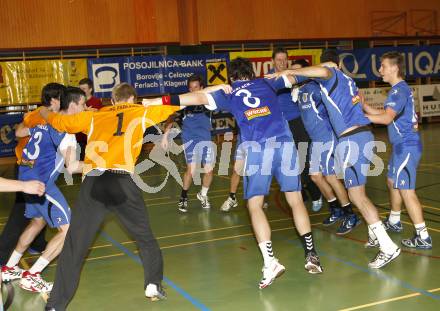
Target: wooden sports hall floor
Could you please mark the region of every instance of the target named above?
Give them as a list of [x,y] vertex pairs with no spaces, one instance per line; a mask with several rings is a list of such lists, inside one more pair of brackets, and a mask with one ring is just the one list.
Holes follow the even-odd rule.
[[[321,222],[328,214],[327,205],[318,213],[310,213],[316,244],[325,270],[322,275],[311,275],[306,273],[303,267],[303,253],[284,200],[275,183],[268,199],[269,205],[267,212],[272,228],[275,254],[286,267],[286,273],[269,287],[263,290],[256,288],[261,275],[262,260],[253,236],[244,202],[229,213],[221,213],[218,209],[229,193],[229,177],[216,176],[209,194],[212,205],[211,210],[202,210],[195,196],[199,186],[190,188],[190,211],[184,215],[177,212],[176,203],[181,189],[173,179],[169,180],[165,189],[155,194],[144,194],[153,229],[163,252],[165,267],[164,283],[168,296],[168,300],[152,303],[146,300],[143,294],[143,274],[135,244],[112,216],[108,218],[90,251],[82,273],[79,288],[68,310],[270,310],[440,310],[440,124],[422,125],[424,151],[417,178],[417,192],[424,207],[426,222],[433,239],[434,247],[433,251],[414,251],[405,249],[397,260],[382,270],[374,271],[367,268],[367,263],[375,254],[377,250],[365,250],[362,245],[366,240],[366,228],[364,223],[351,233],[343,237],[335,235],[336,227],[322,227]],[[10,290],[14,296],[10,310],[43,310],[44,296],[23,291],[13,282]],[[368,194],[379,208],[382,218],[388,213],[388,200],[384,173],[376,177],[370,177],[367,186]],[[0,232],[12,205],[13,195],[1,193]],[[160,168],[154,168],[142,177],[149,185],[162,183],[165,171]],[[414,227],[405,213],[402,218],[405,232],[391,235],[392,239],[399,243],[402,238],[412,236]],[[73,205],[79,188],[79,179],[74,186],[66,186],[62,180],[61,188],[69,202]],[[44,276],[47,280],[53,280],[56,262],[45,271]],[[385,129],[375,129],[376,138],[386,140]],[[12,166],[2,166],[2,176],[9,177],[12,171]],[[35,261],[35,256],[25,255],[27,265]],[[2,287],[3,300],[7,299],[7,287]],[[388,152],[379,154],[384,160],[388,158]]]

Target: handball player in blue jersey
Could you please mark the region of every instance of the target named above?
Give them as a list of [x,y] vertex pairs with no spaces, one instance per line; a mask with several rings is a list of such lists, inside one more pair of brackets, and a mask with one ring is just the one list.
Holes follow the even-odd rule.
[[[303,124],[311,139],[310,154],[311,152],[309,172],[312,180],[320,189],[322,193],[329,203],[330,213],[329,217],[324,220],[323,224],[327,226],[331,225],[341,220],[343,220],[336,233],[340,235],[346,234],[352,231],[352,229],[360,223],[359,217],[353,212],[346,189],[336,176],[334,152],[337,144],[337,140],[330,124],[327,111],[322,101],[321,90],[318,82],[308,80],[299,87],[299,91],[297,95],[297,99]],[[308,62],[304,59],[300,59],[293,62],[292,69],[302,68],[310,66]]]
[[[297,94],[298,90],[297,85],[292,88],[285,88],[277,91],[277,99],[284,117],[288,122],[289,128],[294,139],[297,150],[301,151],[300,146],[303,144],[310,145],[311,141],[302,121],[297,101],[291,94]],[[301,173],[301,179],[303,188],[302,191],[304,201],[307,201],[308,197],[310,197],[312,202],[312,210],[316,212],[322,208],[322,196],[320,190],[310,177],[309,172],[310,149],[307,147],[305,154],[305,163],[300,164],[305,166]],[[276,47],[272,54],[272,59],[273,67],[268,73],[280,72],[288,68],[288,53],[286,49],[282,47]],[[303,157],[299,159],[303,162]]]
[[391,211],[384,224],[389,231],[400,232],[404,229],[400,221],[401,206],[403,202],[414,225],[416,233],[413,238],[405,239],[400,242],[405,246],[410,248],[427,249],[432,249],[432,240],[429,234],[424,220],[422,207],[419,201],[415,190],[417,169],[421,158],[422,148],[421,139],[418,130],[418,120],[415,110],[413,94],[409,86],[404,80],[404,60],[402,55],[397,52],[388,52],[381,56],[381,66],[379,70],[384,82],[388,83],[392,86],[384,105],[384,110],[375,109],[364,103],[364,109],[370,121],[374,123],[387,125],[389,139],[392,146],[392,153],[389,161],[387,182],[390,194]]
[[269,286],[285,269],[274,256],[271,239],[271,229],[263,209],[264,196],[268,194],[273,175],[277,180],[286,196],[286,200],[292,209],[295,224],[305,251],[305,269],[310,273],[321,273],[322,269],[314,245],[309,217],[301,195],[301,187],[299,167],[295,145],[290,131],[277,102],[276,90],[292,86],[287,79],[274,80],[262,79],[255,79],[255,74],[249,59],[238,58],[230,62],[228,73],[233,88],[224,85],[224,89],[209,93],[189,93],[178,96],[144,100],[144,105],[170,104],[177,105],[206,105],[207,109],[228,111],[233,114],[240,129],[241,145],[246,151],[246,155],[244,171],[244,198],[248,200],[248,208],[254,232],[264,261],[263,276],[259,284],[260,289]]
[[[182,212],[187,212],[188,208],[188,198],[187,194],[192,182],[193,176],[199,166],[203,167],[204,173],[201,190],[197,194],[197,199],[201,202],[202,208],[209,209],[211,206],[207,194],[213,178],[213,169],[215,162],[216,150],[211,138],[212,123],[211,122],[211,111],[207,110],[204,106],[190,106],[176,113],[180,117],[182,124],[182,131],[181,135],[187,167],[183,177],[183,185],[180,199],[178,203],[178,210]],[[196,92],[202,90],[204,86],[203,80],[200,75],[193,75],[188,78],[188,87],[190,92]],[[169,133],[173,125],[174,118],[169,118],[161,144],[164,149],[168,149]]]
[[[23,151],[23,155],[19,168],[19,177],[20,181],[38,180],[45,184],[45,196],[25,195],[25,217],[32,219],[20,237],[17,245],[6,265],[2,269],[2,280],[21,279],[19,284],[23,289],[34,292],[50,292],[53,284],[45,281],[41,276],[42,270],[61,252],[69,225],[71,212],[67,202],[55,183],[64,165],[69,173],[81,172],[83,163],[76,160],[76,140],[74,135],[67,134],[58,132],[49,125],[45,124],[30,128],[22,128],[17,135],[23,137],[29,135],[30,139]],[[45,250],[28,271],[24,271],[17,266],[23,254],[40,231],[47,225],[58,230],[48,243]],[[85,109],[85,93],[78,88],[67,88],[61,99],[60,113],[67,114],[75,114]]]
[[300,83],[309,78],[314,78],[320,85],[323,102],[327,110],[331,126],[338,139],[338,145],[336,149],[336,156],[340,164],[344,178],[345,186],[348,190],[349,198],[359,209],[368,224],[369,240],[378,240],[380,249],[376,256],[369,263],[370,268],[377,269],[385,266],[400,255],[401,250],[391,239],[387,233],[376,208],[366,194],[365,187],[370,161],[373,155],[374,137],[368,126],[370,122],[363,112],[357,87],[354,81],[338,69],[339,59],[336,50],[325,50],[321,56],[321,66],[314,66],[286,71],[268,76],[274,78],[284,75],[288,77],[292,83]]

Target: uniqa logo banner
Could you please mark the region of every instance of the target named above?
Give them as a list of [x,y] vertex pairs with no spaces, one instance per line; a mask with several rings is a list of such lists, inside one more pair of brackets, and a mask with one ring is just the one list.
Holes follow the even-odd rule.
[[358,49],[350,51],[339,51],[339,55],[342,62],[342,69],[344,73],[357,80],[363,81],[380,80],[379,68],[381,63],[380,59],[383,54],[390,51],[397,51],[403,55],[405,64],[406,78],[414,78],[434,76],[440,76],[440,45],[424,46],[388,47],[372,48]]

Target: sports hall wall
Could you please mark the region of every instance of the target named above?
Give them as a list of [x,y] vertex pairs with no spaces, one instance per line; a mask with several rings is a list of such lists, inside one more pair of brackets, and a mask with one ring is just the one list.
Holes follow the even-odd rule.
[[427,35],[425,29],[439,29],[440,1],[436,0],[415,1],[411,0],[330,1],[324,0],[303,1],[263,0],[226,0],[222,1],[200,0],[58,0],[16,0],[12,1],[0,0],[0,18],[2,25],[0,40],[0,49],[14,49],[139,44],[179,43],[185,45],[202,43],[235,41],[340,38],[368,38],[375,35],[375,27],[387,29],[391,35],[404,36]]

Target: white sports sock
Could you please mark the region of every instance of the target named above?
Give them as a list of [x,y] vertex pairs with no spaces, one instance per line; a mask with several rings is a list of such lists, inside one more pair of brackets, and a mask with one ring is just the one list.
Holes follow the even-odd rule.
[[330,203],[335,201],[338,199],[335,197],[332,199],[327,200],[329,204]]
[[430,236],[429,235],[427,228],[425,224],[425,222],[422,223],[414,225],[416,230],[418,236],[419,235],[422,239],[426,239]]
[[400,219],[401,211],[395,212],[396,211],[391,211],[388,219],[389,219],[390,224],[394,225],[398,223],[399,221],[400,223]]
[[381,221],[379,221],[375,223],[368,226],[372,230],[374,234],[377,238],[380,246],[380,248],[384,253],[389,254],[393,254],[396,250],[398,248],[397,246],[391,239],[387,233]]
[[15,250],[14,250],[6,265],[8,267],[12,267],[17,266],[20,260],[23,255]]
[[207,195],[209,188],[210,187],[206,187],[202,186],[201,189],[201,195],[203,196],[207,196]]
[[149,297],[155,295],[158,291],[157,285],[152,283],[149,283],[146,288],[145,293],[147,297]]
[[36,272],[41,272],[49,263],[49,261],[41,256],[38,259],[29,270],[30,273],[33,274],[38,273]]
[[264,264],[265,267],[269,266],[270,262],[274,259],[273,248],[272,250],[272,245],[271,241],[264,241],[258,244],[258,245],[263,256]]
[[369,225],[368,227],[368,235],[371,240],[376,240],[377,238],[373,231],[371,229]]

